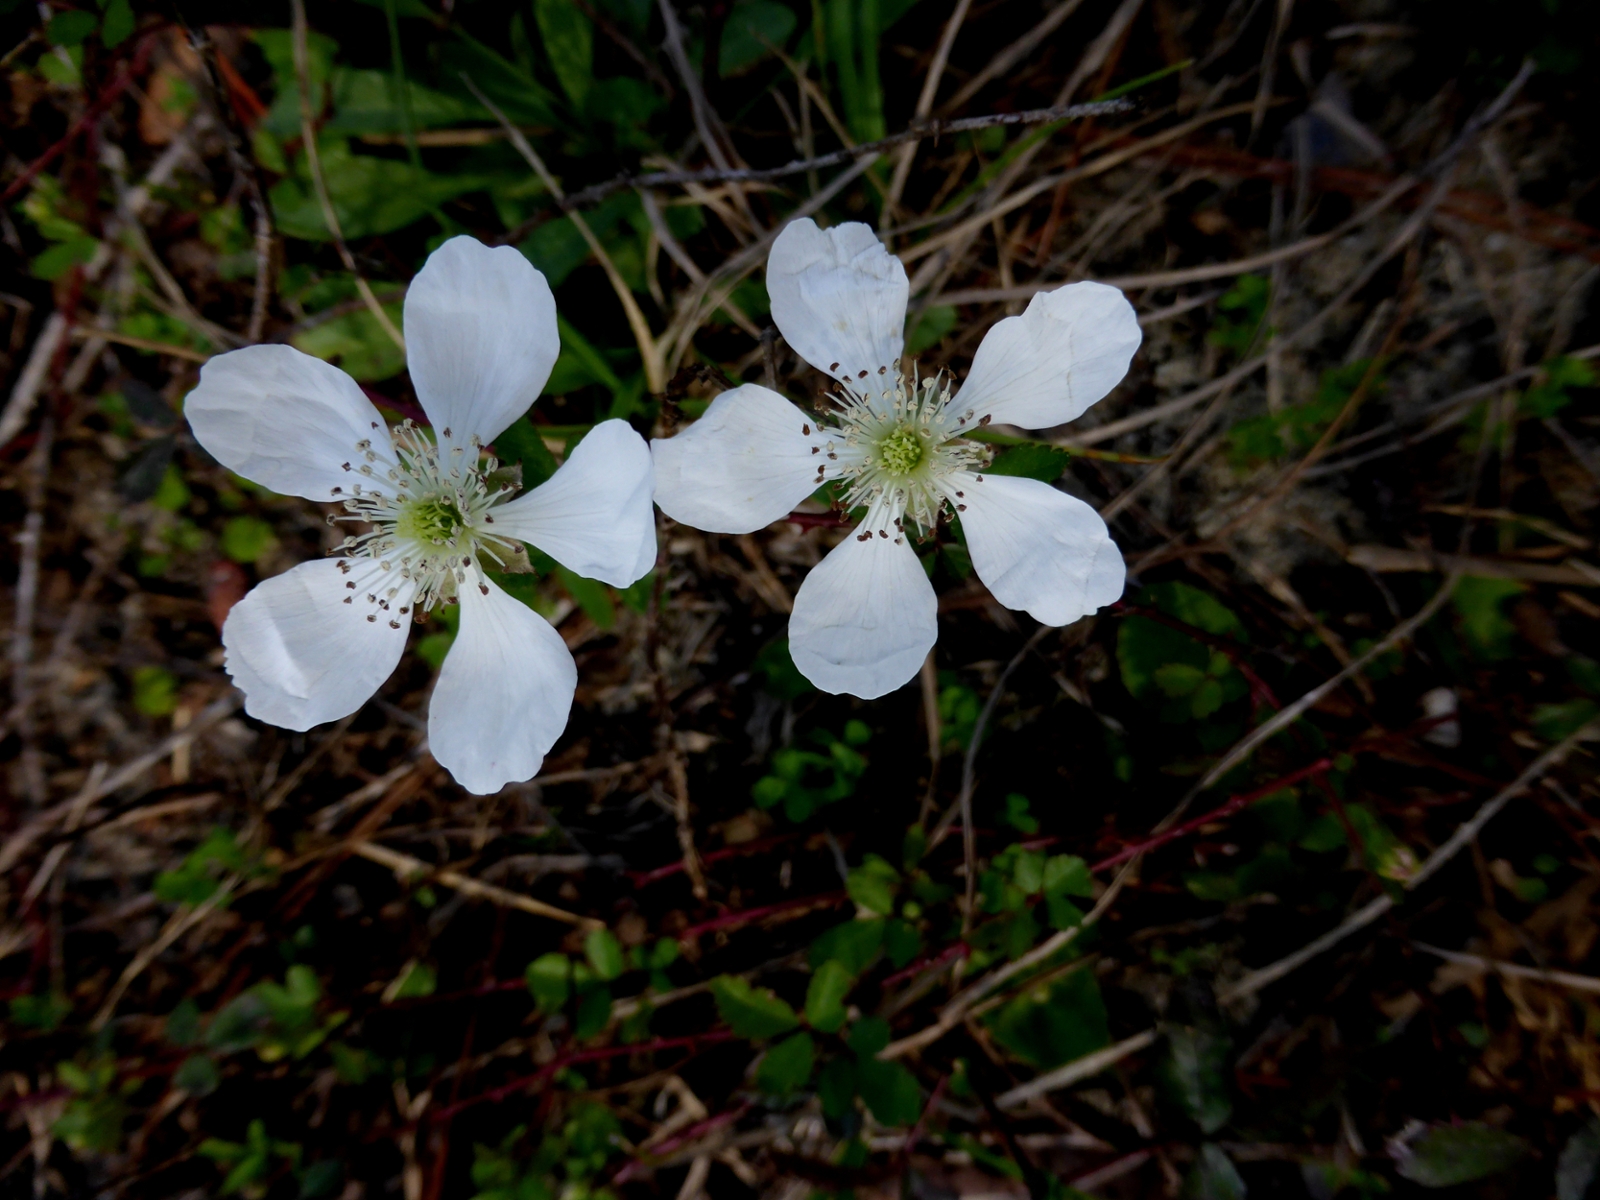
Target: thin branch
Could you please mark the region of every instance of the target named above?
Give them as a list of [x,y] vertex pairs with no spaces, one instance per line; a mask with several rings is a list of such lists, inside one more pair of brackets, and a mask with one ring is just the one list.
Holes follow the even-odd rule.
[[581,916],[530,897],[479,881],[451,868],[436,868],[417,858],[369,841],[359,841],[349,847],[354,854],[389,868],[398,876],[412,881],[427,879],[472,897],[585,929],[604,928],[604,922]]
[[1136,105],[1124,100],[1107,101],[951,120],[931,119],[884,138],[771,168],[715,169],[624,174],[573,193],[562,204],[567,209],[592,205],[622,188],[648,188],[700,183],[743,182],[768,182],[864,158],[875,159],[886,150],[911,141],[998,126],[1029,125],[1134,112]]
[[[957,0],[956,6],[946,24],[926,76],[914,113],[915,119],[921,121],[929,116],[956,37],[964,23],[972,0]],[[886,230],[892,223],[912,167],[916,151],[917,142],[911,141],[904,146],[899,154],[880,217],[880,230]],[[1078,3],[1082,0],[1068,0],[1069,3]]]

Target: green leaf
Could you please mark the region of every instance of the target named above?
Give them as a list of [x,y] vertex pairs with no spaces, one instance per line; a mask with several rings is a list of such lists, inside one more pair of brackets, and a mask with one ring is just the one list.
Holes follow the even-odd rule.
[[1182,1200],[1246,1200],[1247,1188],[1235,1165],[1223,1150],[1214,1144],[1207,1142],[1200,1147],[1193,1167],[1184,1181],[1181,1193]]
[[922,934],[906,920],[892,919],[886,923],[884,933],[884,945],[891,965],[898,969],[905,966],[921,952],[923,944]]
[[540,1011],[547,1014],[560,1010],[565,1004],[570,993],[572,978],[572,965],[569,959],[561,954],[552,952],[542,955],[529,964],[525,972],[525,982]]
[[172,1085],[196,1096],[204,1097],[216,1090],[221,1081],[220,1071],[210,1056],[196,1053],[185,1059],[172,1076]]
[[534,0],[533,9],[548,60],[560,84],[577,112],[584,110],[593,75],[593,30],[589,20],[577,5],[567,0]]
[[609,630],[615,625],[616,613],[610,590],[604,583],[583,577],[563,566],[558,566],[555,573],[562,585],[583,612],[602,630]]
[[454,25],[452,29],[453,37],[440,48],[440,85],[453,94],[470,97],[470,92],[460,80],[464,73],[479,89],[499,106],[513,122],[560,128],[565,124],[556,117],[556,100],[552,93],[525,71]]
[[1409,1146],[1410,1154],[1397,1163],[1397,1174],[1424,1187],[1443,1188],[1482,1179],[1510,1168],[1528,1153],[1526,1140],[1510,1132],[1477,1122],[1459,1125],[1434,1125]]
[[746,980],[723,974],[712,981],[712,991],[719,1014],[736,1036],[753,1039],[767,1039],[794,1029],[800,1022],[792,1007],[768,989],[754,989]]
[[860,866],[851,870],[847,878],[846,889],[852,900],[864,909],[875,914],[888,915],[894,913],[894,897],[898,887],[900,876],[898,870],[879,856],[869,853]]
[[827,1061],[818,1077],[817,1092],[825,1114],[833,1120],[839,1120],[851,1111],[854,1098],[857,1093],[857,1071],[855,1063],[843,1056]]
[[1487,660],[1505,659],[1511,652],[1510,641],[1516,627],[1502,611],[1503,603],[1527,591],[1527,584],[1514,580],[1466,576],[1459,581],[1451,598],[1461,632],[1471,647]]
[[278,543],[272,526],[267,522],[254,516],[240,516],[232,518],[225,523],[218,544],[226,556],[236,562],[246,564],[255,563]]
[[435,969],[427,964],[413,961],[406,965],[401,974],[386,992],[384,997],[386,1002],[402,999],[426,997],[434,994],[437,984],[437,975]]
[[95,29],[97,22],[93,13],[75,10],[70,10],[56,14],[50,19],[46,27],[46,36],[54,46],[75,47],[81,44]]
[[41,995],[23,995],[12,998],[9,1003],[10,1019],[20,1028],[48,1032],[53,1032],[72,1011],[71,1001],[59,993],[48,993]]
[[754,670],[761,678],[763,688],[780,700],[792,701],[816,689],[794,666],[787,638],[780,638],[767,643],[757,654],[753,664]]
[[574,1033],[580,1040],[600,1034],[609,1024],[613,997],[607,987],[597,985],[581,991],[574,1020]]
[[857,1087],[867,1106],[879,1122],[887,1126],[906,1126],[916,1121],[922,1110],[921,1090],[914,1076],[902,1064],[863,1057],[857,1061]]
[[585,942],[585,955],[596,976],[602,980],[609,981],[622,975],[625,965],[622,948],[615,936],[605,929],[596,929],[587,935]]
[[1080,1058],[1109,1044],[1108,1015],[1093,971],[1086,968],[1071,972],[1053,984],[1033,987],[1002,1006],[986,1021],[997,1044],[1039,1069],[1049,1069]]
[[852,974],[838,960],[829,960],[822,963],[813,974],[808,987],[805,1008],[806,1021],[814,1028],[825,1033],[837,1032],[846,1019],[844,1000],[854,983]]
[[873,1057],[890,1043],[891,1035],[890,1026],[885,1019],[875,1016],[861,1018],[853,1027],[846,1040],[851,1049],[859,1058],[868,1059]]
[[1226,1070],[1231,1047],[1227,1039],[1194,1027],[1174,1026],[1168,1031],[1167,1052],[1159,1067],[1158,1076],[1169,1097],[1209,1136],[1226,1124],[1232,1113],[1231,1100],[1228,1093]]
[[559,467],[535,424],[524,415],[496,437],[493,447],[498,457],[507,464],[521,463],[523,490],[530,490],[549,479]]
[[996,456],[984,473],[1033,479],[1052,484],[1065,472],[1071,460],[1070,453],[1061,448],[1039,444],[1026,444],[1006,448]]
[[1054,855],[1047,860],[1043,876],[1043,890],[1046,895],[1069,895],[1088,897],[1093,895],[1093,881],[1087,865],[1081,857],[1066,855]]
[[906,334],[905,353],[913,357],[920,355],[938,344],[955,328],[957,321],[957,311],[953,306],[938,305],[923,309],[915,324]]
[[802,1086],[809,1080],[815,1061],[815,1044],[810,1035],[801,1031],[769,1048],[756,1071],[756,1082],[763,1092],[776,1096],[785,1096]]
[[[486,186],[492,178],[464,173],[434,174],[397,159],[354,154],[342,140],[331,138],[319,143],[324,174],[335,212],[347,240],[392,232],[419,220],[450,199]],[[307,175],[297,174],[280,180],[268,194],[281,231],[289,236],[312,241],[331,240],[320,205]]]
[[[35,278],[47,281],[55,281],[65,275],[74,267],[88,263],[99,249],[100,241],[90,236],[84,235],[53,245],[34,258],[30,264],[30,274]],[[62,16],[75,15],[65,12]]]
[[136,26],[136,19],[128,0],[110,0],[104,11],[101,33],[102,44],[109,48],[113,48],[120,44],[133,34]]
[[[783,48],[796,28],[796,19],[792,8],[775,0],[740,0],[733,8],[723,28],[718,57],[719,74],[724,78],[742,73],[771,55],[774,47]],[[913,355],[921,351],[908,348]]]
[[175,676],[159,666],[146,666],[135,669],[133,673],[133,703],[137,712],[148,717],[157,718],[169,715],[176,709],[178,682]]
[[1539,705],[1534,711],[1531,724],[1539,737],[1550,742],[1559,741],[1573,733],[1600,713],[1600,705],[1585,696],[1564,702]]
[[[371,381],[387,379],[400,373],[405,367],[405,353],[388,334],[368,308],[363,307],[326,321],[294,335],[290,343],[299,350],[337,365],[356,380]],[[403,305],[398,301],[382,305],[397,329],[403,322]]]
[[813,971],[829,960],[837,961],[851,975],[861,975],[876,957],[884,939],[885,921],[881,918],[849,920],[823,933],[812,944],[808,956]]
[[1238,616],[1210,593],[1179,581],[1170,581],[1152,585],[1146,589],[1146,599],[1168,616],[1208,633],[1241,641],[1247,640],[1244,627]]

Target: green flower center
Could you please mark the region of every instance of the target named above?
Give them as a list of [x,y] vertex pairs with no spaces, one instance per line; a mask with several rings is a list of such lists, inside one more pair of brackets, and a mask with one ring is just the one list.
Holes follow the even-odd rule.
[[395,533],[401,538],[429,546],[450,543],[465,524],[459,509],[452,499],[441,497],[428,497],[415,500],[403,505],[395,523]]
[[905,475],[914,470],[923,459],[925,451],[922,439],[908,426],[901,424],[879,442],[877,458],[882,469],[893,475]]

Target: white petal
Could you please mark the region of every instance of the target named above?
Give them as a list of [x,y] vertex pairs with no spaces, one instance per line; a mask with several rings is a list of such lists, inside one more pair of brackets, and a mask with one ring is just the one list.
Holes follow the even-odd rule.
[[720,394],[698,421],[672,438],[651,441],[655,470],[655,501],[667,515],[685,525],[710,532],[737,534],[753,532],[787,515],[819,486],[818,467],[826,467],[830,437],[811,418],[775,392],[753,383]]
[[1021,316],[1005,318],[992,327],[981,343],[955,403],[997,421],[1032,429],[1050,428],[1076,418],[1120,383],[1143,337],[1134,310],[1120,290],[1103,284],[1083,281],[1036,295]]
[[1045,625],[1063,626],[1116,601],[1123,593],[1125,574],[1124,562],[1102,519],[1089,505],[1038,480],[986,474],[980,483],[975,476],[965,475],[952,485],[963,490],[961,520],[974,568],[997,601],[1009,608],[1024,610]]
[[[411,604],[412,584],[354,559],[348,575],[338,568],[346,560],[324,559],[305,563],[259,584],[231,609],[222,629],[227,671],[246,697],[245,710],[261,721],[299,731],[349,715],[361,707],[393,671],[405,647],[411,616],[399,610]],[[380,608],[369,596],[385,601],[389,608]]]
[[353,480],[342,464],[360,467],[363,457],[356,444],[369,439],[382,462],[392,463],[391,443],[383,419],[352,378],[334,366],[286,345],[266,344],[243,348],[211,358],[202,367],[199,385],[185,398],[184,413],[198,442],[227,469],[275,492],[327,502],[340,487],[348,496]]
[[575,662],[559,634],[540,616],[490,582],[483,593],[469,581],[462,589],[459,632],[442,668],[429,707],[429,747],[435,759],[468,791],[485,796],[499,791],[506,783],[524,781],[536,775],[545,755],[565,728],[578,679]]
[[436,249],[410,284],[404,303],[404,329],[409,370],[418,398],[442,441],[464,446],[472,435],[487,444],[528,410],[543,388],[560,351],[554,299],[543,274],[513,247],[491,248],[468,236],[457,236]]
[[808,574],[796,596],[789,627],[790,653],[798,670],[822,691],[872,699],[899,688],[915,675],[937,638],[937,602],[933,588],[909,543],[875,505],[867,520]]
[[652,456],[643,438],[621,419],[601,422],[582,440],[552,478],[523,496],[492,510],[494,532],[529,542],[580,575],[625,588],[649,572],[656,562]]
[[[852,222],[821,231],[809,217],[791,222],[775,240],[767,263],[767,283],[773,320],[789,345],[813,366],[867,393],[875,380],[892,377],[902,351],[909,283],[899,258],[891,256],[868,225]],[[887,366],[887,377],[878,375]]]

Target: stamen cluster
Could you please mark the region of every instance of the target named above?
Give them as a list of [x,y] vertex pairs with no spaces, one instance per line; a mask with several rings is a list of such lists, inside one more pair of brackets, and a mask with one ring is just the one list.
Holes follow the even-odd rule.
[[[370,531],[345,538],[340,548],[348,555],[338,566],[348,576],[359,571],[345,586],[357,595],[371,580],[382,579],[365,598],[384,614],[409,581],[415,589],[410,604],[398,607],[399,617],[414,609],[418,620],[439,603],[455,603],[470,574],[482,592],[488,593],[477,558],[482,552],[504,568],[503,554],[514,553],[515,541],[487,530],[494,523],[490,510],[514,490],[508,486],[491,491],[488,479],[499,465],[492,457],[480,464],[481,443],[474,435],[465,447],[451,444],[445,452],[409,419],[393,431],[395,462],[384,461],[367,438],[356,444],[358,459],[342,464],[345,470],[381,483],[377,487],[355,483],[343,504],[348,516],[331,518],[369,523]],[[447,445],[452,440],[449,428],[440,431]],[[391,628],[400,624],[390,616]],[[376,622],[378,611],[367,618]]]
[[[827,457],[818,469],[818,483],[833,469],[847,483],[844,503],[851,508],[866,506],[885,523],[893,523],[897,542],[904,533],[907,519],[924,535],[932,530],[946,510],[960,511],[962,494],[955,486],[959,475],[984,468],[990,459],[990,450],[962,435],[989,422],[953,404],[954,386],[943,372],[922,380],[914,367],[910,380],[895,366],[892,385],[863,392],[848,386],[836,396],[838,429],[817,431],[825,439],[812,450]],[[889,367],[882,367],[877,374],[888,384]],[[878,535],[889,537],[886,527]]]

